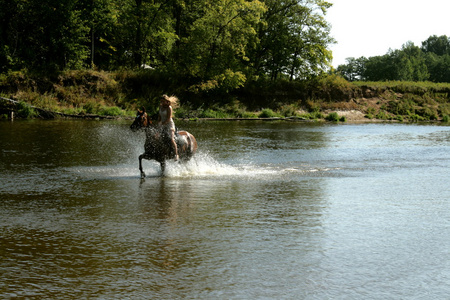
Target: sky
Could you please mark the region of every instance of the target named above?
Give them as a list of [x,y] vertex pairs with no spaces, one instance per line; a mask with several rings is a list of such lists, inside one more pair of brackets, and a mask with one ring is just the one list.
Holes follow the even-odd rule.
[[349,57],[369,57],[387,54],[389,49],[401,49],[402,45],[409,41],[420,47],[421,43],[433,35],[450,37],[450,0],[331,0],[327,1],[334,4],[327,12],[326,19],[331,25],[331,35],[338,43],[329,47],[333,53],[333,60],[332,65],[336,67],[346,63],[345,59]]

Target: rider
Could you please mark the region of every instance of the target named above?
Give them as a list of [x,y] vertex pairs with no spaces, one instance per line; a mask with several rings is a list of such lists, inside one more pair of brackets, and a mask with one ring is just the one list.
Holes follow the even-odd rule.
[[162,125],[163,129],[168,135],[170,137],[172,146],[175,152],[175,160],[178,160],[178,152],[177,145],[175,141],[175,126],[174,122],[172,118],[173,114],[173,109],[178,106],[178,98],[175,96],[168,96],[164,94],[161,98],[159,111],[158,118],[158,124]]

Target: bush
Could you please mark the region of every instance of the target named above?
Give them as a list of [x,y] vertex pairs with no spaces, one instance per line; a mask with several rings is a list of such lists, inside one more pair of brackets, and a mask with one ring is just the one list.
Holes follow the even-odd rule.
[[333,112],[329,114],[327,114],[329,115],[324,118],[328,121],[336,122],[339,122],[339,116],[337,112]]
[[283,105],[280,109],[280,114],[284,116],[284,117],[288,117],[297,116],[297,110],[295,106],[291,104],[292,105]]
[[410,114],[409,117],[411,121],[415,122],[424,121],[424,118],[416,114]]
[[304,118],[307,119],[323,119],[324,117],[322,113],[317,109],[315,109],[315,110],[307,114],[304,114],[300,116]]
[[391,117],[386,111],[382,110],[381,110],[376,114],[375,118],[377,119],[386,120],[390,120],[391,118]]
[[442,119],[442,122],[446,122],[446,123],[450,122],[450,118],[449,115],[445,115]]
[[418,110],[418,114],[422,116],[424,119],[429,120],[437,120],[438,116],[438,114],[436,110],[429,107],[425,107]]
[[218,111],[211,109],[208,109],[201,111],[198,117],[203,118],[225,118],[230,117],[226,113],[222,111]]
[[99,111],[99,115],[108,116],[120,116],[125,115],[125,112],[123,110],[116,106],[111,106],[113,107],[104,107]]
[[37,112],[29,105],[27,103],[23,102],[19,102],[18,104],[17,102],[17,113],[18,117],[23,118],[32,118],[38,116]]
[[83,107],[84,111],[88,114],[93,114],[97,113],[100,107],[100,104],[93,102],[89,102],[83,105]]
[[279,117],[279,115],[272,110],[267,108],[268,109],[263,109],[259,115],[257,116],[260,118],[268,118]]

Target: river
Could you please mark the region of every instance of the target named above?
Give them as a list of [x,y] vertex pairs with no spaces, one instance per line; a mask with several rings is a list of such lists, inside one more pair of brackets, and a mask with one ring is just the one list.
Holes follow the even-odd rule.
[[325,124],[297,122],[178,122],[178,127],[187,130],[196,136],[199,146],[198,154],[187,164],[169,163],[165,176],[161,176],[156,162],[144,161],[147,178],[140,180],[137,157],[143,150],[144,134],[130,132],[126,121],[17,120],[0,122],[0,299],[447,299],[450,294],[450,126],[407,124]]

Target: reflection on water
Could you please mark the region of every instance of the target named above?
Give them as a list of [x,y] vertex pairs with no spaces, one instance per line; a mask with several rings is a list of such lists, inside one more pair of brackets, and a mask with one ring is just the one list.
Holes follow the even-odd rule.
[[450,268],[449,211],[448,169],[450,165],[450,127],[407,125],[326,125],[295,123],[232,122],[228,123],[183,123],[178,125],[194,134],[199,142],[200,154],[186,165],[170,162],[166,176],[160,177],[158,163],[147,161],[143,163],[148,175],[144,181],[139,178],[137,156],[142,152],[143,134],[130,134],[126,122],[50,121],[0,122],[0,298],[40,298],[63,299],[95,298],[110,299],[165,299],[172,298],[215,299],[268,298],[272,299],[389,298],[422,298],[445,299],[449,293]]

